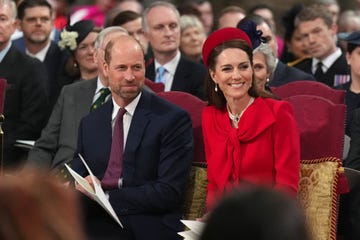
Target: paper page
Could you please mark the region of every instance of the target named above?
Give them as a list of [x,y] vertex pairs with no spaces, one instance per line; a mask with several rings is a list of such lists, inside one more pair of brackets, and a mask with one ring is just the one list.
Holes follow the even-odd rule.
[[103,206],[103,207],[116,221],[123,229],[123,226],[119,219],[118,218],[110,203],[100,184],[96,181],[94,176],[92,172],[81,155],[79,153],[79,156],[89,173],[93,183],[94,183],[95,193],[98,198],[96,199],[95,199],[99,204]]
[[34,140],[16,140],[16,143],[24,144],[25,145],[34,146],[35,142]]
[[123,229],[123,226],[116,214],[109,201],[100,184],[96,181],[94,176],[92,172],[81,155],[79,153],[79,156],[88,172],[91,178],[94,185],[94,188],[89,184],[87,180],[77,173],[66,164],[65,165],[69,172],[74,178],[77,182],[79,184],[91,195],[93,199],[101,205],[114,219]]
[[200,221],[192,220],[180,220],[181,222],[193,232],[198,235],[202,235],[201,234],[205,225],[205,223]]
[[22,148],[32,149],[35,143],[35,141],[31,140],[16,140],[15,144],[14,145],[14,146]]
[[92,195],[96,195],[94,190],[93,188],[86,179],[81,176],[72,169],[65,163],[65,166],[69,172],[74,178],[78,184],[82,186],[86,191]]
[[188,231],[178,232],[178,235],[182,236],[184,239],[185,240],[197,240],[201,237],[190,230]]

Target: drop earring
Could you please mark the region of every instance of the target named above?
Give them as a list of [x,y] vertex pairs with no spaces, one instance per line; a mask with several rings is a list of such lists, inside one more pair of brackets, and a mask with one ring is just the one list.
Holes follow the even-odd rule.
[[218,85],[219,84],[215,83],[215,90],[214,88],[215,92],[218,92]]

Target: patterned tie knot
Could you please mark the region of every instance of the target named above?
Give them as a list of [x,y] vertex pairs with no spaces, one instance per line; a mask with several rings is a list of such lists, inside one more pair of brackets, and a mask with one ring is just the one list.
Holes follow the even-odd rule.
[[91,108],[93,110],[94,110],[100,107],[105,101],[107,97],[111,92],[110,92],[109,88],[102,88],[102,90],[101,88],[99,92],[100,94],[100,95],[93,104]]
[[158,82],[165,83],[165,75],[166,69],[162,66],[161,66],[157,68],[157,74],[156,81],[154,82]]

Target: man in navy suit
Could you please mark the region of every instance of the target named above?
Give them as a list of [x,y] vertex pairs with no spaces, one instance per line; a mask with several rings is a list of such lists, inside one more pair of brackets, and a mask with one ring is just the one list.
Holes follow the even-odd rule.
[[192,61],[182,56],[179,50],[180,38],[180,16],[178,11],[173,4],[166,2],[159,1],[154,3],[148,8],[144,10],[143,17],[143,30],[150,43],[154,58],[154,59],[146,68],[146,77],[155,82],[159,74],[158,70],[160,66],[165,68],[165,74],[163,80],[165,87],[165,91],[180,91],[187,92],[200,98],[204,98],[204,80],[207,72],[205,67],[203,64]]
[[[106,212],[95,204],[90,202],[85,208],[87,232],[89,239],[108,239],[165,240],[180,239],[176,232],[183,230],[180,220],[186,182],[191,167],[193,147],[192,125],[190,117],[186,111],[149,92],[142,90],[145,79],[144,53],[140,44],[130,36],[121,36],[108,43],[105,52],[104,72],[108,79],[113,99],[83,118],[79,128],[78,145],[77,152],[82,155],[96,177],[103,182],[106,172],[111,168],[109,159],[112,151],[114,140],[112,134],[116,129],[115,123],[117,112],[122,109],[126,110],[122,124],[124,132],[124,143],[116,145],[124,148],[122,156],[122,171],[114,177],[116,185],[106,188],[110,202],[123,225],[123,230],[108,216]],[[88,173],[79,159],[75,158],[72,162],[72,167],[90,182]],[[84,191],[81,187],[77,186],[80,191]]]
[[63,75],[65,74],[64,70],[65,62],[68,56],[67,52],[61,50],[57,45],[58,44],[49,38],[54,25],[53,14],[53,9],[47,0],[22,0],[18,6],[18,13],[19,25],[23,33],[23,36],[13,41],[14,46],[22,52],[43,62],[47,70],[48,78],[49,82],[47,84],[51,104],[49,113],[52,109],[52,107],[55,103],[62,87],[58,81],[59,75]]

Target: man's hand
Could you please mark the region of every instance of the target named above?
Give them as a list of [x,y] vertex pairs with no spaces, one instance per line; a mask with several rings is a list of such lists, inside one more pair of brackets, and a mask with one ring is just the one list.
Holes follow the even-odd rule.
[[[75,181],[75,188],[79,191],[91,198],[93,197],[79,184]],[[95,189],[94,184],[90,175],[89,175],[84,178],[90,185],[93,189]],[[97,184],[98,182],[99,186],[101,184],[100,180],[95,177],[94,177]]]

